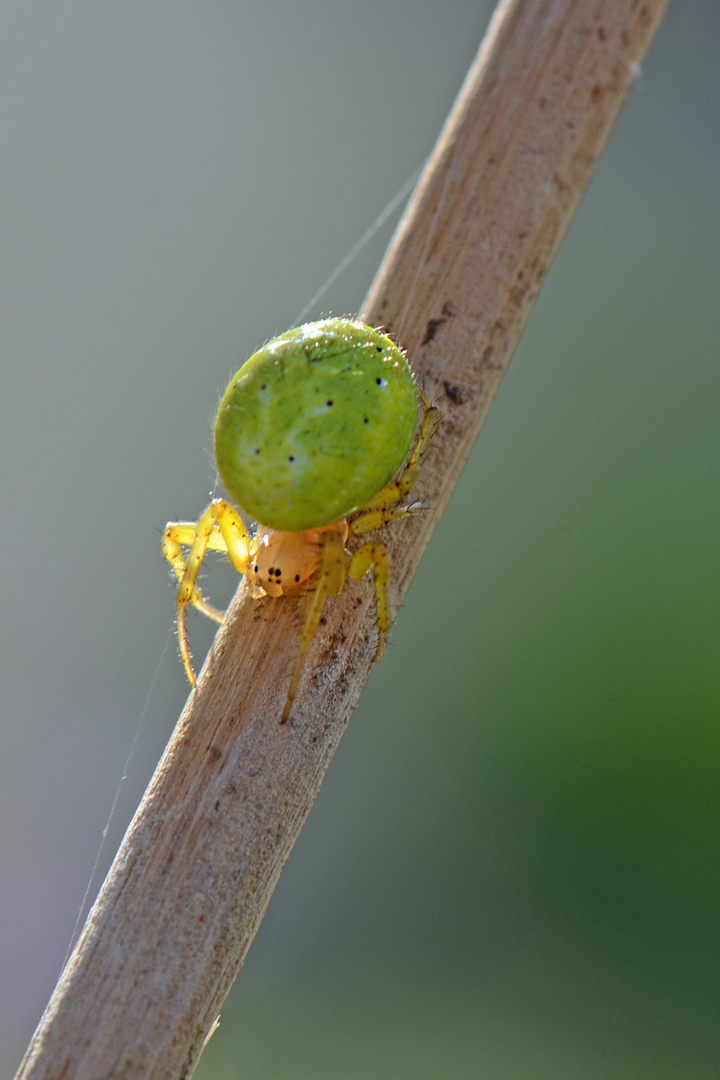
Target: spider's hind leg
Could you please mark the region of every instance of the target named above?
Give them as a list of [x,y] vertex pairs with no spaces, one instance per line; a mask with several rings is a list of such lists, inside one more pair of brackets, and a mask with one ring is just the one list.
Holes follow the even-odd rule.
[[430,400],[422,388],[418,387],[418,394],[425,411],[419,433],[407,461],[396,478],[378,492],[362,509],[366,511],[385,508],[396,505],[406,496],[415,483],[429,451],[431,442],[440,421],[440,410]]

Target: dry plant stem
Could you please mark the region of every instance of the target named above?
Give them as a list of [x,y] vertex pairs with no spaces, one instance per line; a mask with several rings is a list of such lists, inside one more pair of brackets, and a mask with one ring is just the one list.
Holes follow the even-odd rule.
[[[351,585],[327,606],[326,623],[313,644],[289,724],[278,724],[298,646],[298,610],[289,600],[252,600],[241,587],[203,670],[20,1069],[20,1076],[79,1080],[188,1077],[247,951],[287,856],[303,823],[371,666],[374,650],[372,585],[367,581]],[[366,321],[390,328],[406,348],[429,395],[441,400],[443,420],[414,496],[427,500],[428,513],[387,530],[393,571],[391,599],[396,609],[468,455],[534,299],[666,5],[665,0],[510,0],[501,4],[416,195],[363,310]]]

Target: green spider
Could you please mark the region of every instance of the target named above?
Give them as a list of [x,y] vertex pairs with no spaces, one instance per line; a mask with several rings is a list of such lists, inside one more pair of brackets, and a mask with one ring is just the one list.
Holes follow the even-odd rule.
[[[191,686],[195,684],[184,616],[190,604],[220,623],[224,615],[205,601],[196,582],[207,549],[225,551],[238,572],[247,576],[252,586],[274,597],[309,592],[299,651],[281,721],[287,722],[309,647],[315,635],[326,598],[340,593],[347,577],[358,580],[373,569],[380,654],[391,625],[387,586],[391,572],[385,543],[372,539],[350,552],[347,541],[422,511],[422,504],[401,504],[417,479],[439,421],[439,411],[417,385],[404,353],[386,334],[352,319],[335,318],[303,325],[270,341],[240,368],[222,397],[215,424],[214,440],[217,469],[231,498],[246,515],[259,523],[254,534],[249,532],[237,508],[225,498],[214,499],[197,522],[167,523],[162,549],[178,580],[177,619],[180,654]],[[425,412],[414,443],[420,402]]]

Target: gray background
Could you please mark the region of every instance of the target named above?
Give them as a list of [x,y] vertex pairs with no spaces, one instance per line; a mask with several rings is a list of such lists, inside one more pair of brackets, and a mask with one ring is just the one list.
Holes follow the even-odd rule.
[[[393,1078],[708,1078],[717,1076],[720,702],[719,205],[720,10],[715,0],[675,0],[544,290],[463,479],[399,616],[388,654],[371,679],[197,1077]],[[266,338],[284,329],[431,148],[483,33],[490,7],[459,0],[408,2],[4,3],[0,15],[2,266],[2,491],[0,791],[0,1078],[11,1077],[57,976],[139,715],[147,715],[101,863],[104,871],[187,694],[172,635],[173,594],[158,546],[166,519],[197,517],[215,480],[210,452],[212,413],[229,374]],[[385,229],[323,300],[322,312],[356,311],[390,235]],[[216,564],[207,567],[206,589],[219,603],[231,596],[234,576]],[[208,645],[211,627],[191,620],[196,657]]]

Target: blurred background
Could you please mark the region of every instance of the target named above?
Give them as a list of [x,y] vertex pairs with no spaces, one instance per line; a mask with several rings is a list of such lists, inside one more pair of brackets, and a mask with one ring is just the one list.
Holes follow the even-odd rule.
[[[470,461],[342,744],[196,1076],[209,1078],[387,1080],[394,1078],[716,1078],[720,1064],[720,424],[720,137],[720,9],[715,0],[675,0],[547,282]],[[3,549],[0,571],[0,1080],[12,1077],[58,975],[118,781],[141,717],[140,736],[99,866],[102,877],[187,695],[173,635],[174,594],[159,548],[165,521],[198,516],[213,485],[211,417],[228,377],[267,337],[282,332],[431,149],[486,27],[491,5],[467,0],[340,0],[37,4],[5,0],[0,15],[3,148],[0,169],[3,358],[0,377]],[[311,315],[357,311],[392,231],[385,227]],[[206,568],[206,591],[220,603],[233,594],[234,576],[216,562]],[[191,642],[200,660],[213,628],[194,616]],[[445,572],[448,562],[479,570],[456,580]]]

